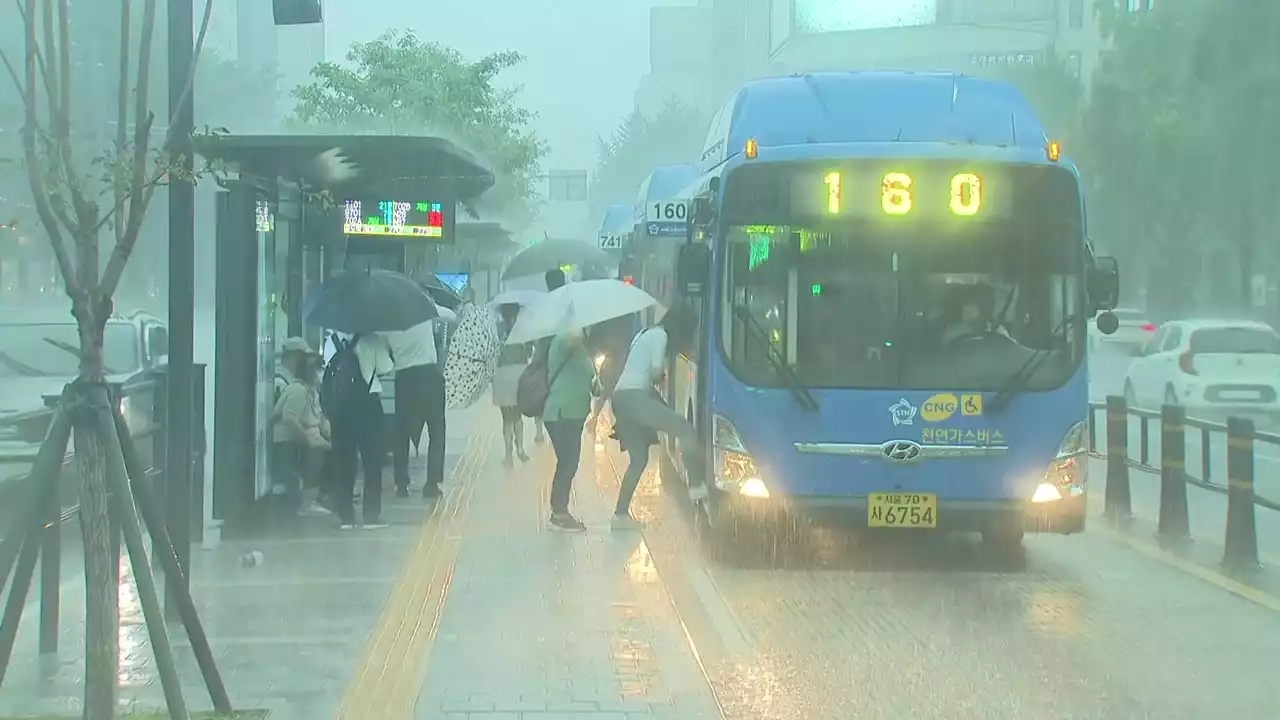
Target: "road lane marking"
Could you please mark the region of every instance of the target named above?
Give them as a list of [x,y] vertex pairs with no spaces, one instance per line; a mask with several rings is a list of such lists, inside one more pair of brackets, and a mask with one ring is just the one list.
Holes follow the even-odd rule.
[[1110,539],[1125,545],[1131,549],[1212,584],[1234,595],[1276,612],[1280,612],[1280,597],[1252,587],[1233,579],[1226,575],[1162,549],[1155,544],[1138,540],[1112,528],[1103,526],[1101,532]]
[[412,720],[428,658],[436,636],[461,544],[462,526],[479,476],[485,465],[496,430],[486,424],[485,429],[470,436],[452,478],[458,487],[422,526],[415,546],[411,548],[341,700],[337,715],[338,720]]

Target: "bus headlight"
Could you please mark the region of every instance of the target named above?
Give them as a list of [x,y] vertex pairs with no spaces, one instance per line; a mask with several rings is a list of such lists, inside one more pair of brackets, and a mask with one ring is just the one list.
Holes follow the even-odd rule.
[[722,416],[713,415],[713,438],[715,483],[718,490],[752,498],[765,499],[770,497],[769,491],[762,478],[757,463],[745,446],[733,424]]
[[1081,495],[1087,480],[1088,468],[1087,456],[1088,446],[1088,430],[1086,421],[1080,421],[1069,428],[1056,451],[1032,497],[1032,503],[1052,502]]

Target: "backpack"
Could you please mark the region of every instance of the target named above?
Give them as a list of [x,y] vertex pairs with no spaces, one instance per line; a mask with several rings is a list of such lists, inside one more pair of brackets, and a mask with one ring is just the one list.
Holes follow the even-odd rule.
[[274,402],[278,404],[281,396],[292,380],[277,368],[274,378],[274,383],[273,387],[274,395]]
[[361,336],[357,335],[345,341],[333,337],[335,352],[327,365],[321,382],[320,397],[322,412],[332,420],[343,417],[351,406],[369,393],[372,387],[372,380],[365,382],[355,347]]
[[570,359],[568,356],[553,373],[549,373],[549,358],[550,340],[539,344],[530,363],[524,369],[519,379],[517,390],[517,406],[523,416],[530,417],[541,417],[552,385]]

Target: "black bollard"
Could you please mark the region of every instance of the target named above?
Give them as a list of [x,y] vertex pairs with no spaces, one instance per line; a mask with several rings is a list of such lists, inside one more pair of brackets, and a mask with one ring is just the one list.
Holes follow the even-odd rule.
[[1104,510],[1107,517],[1114,522],[1126,522],[1132,517],[1128,459],[1128,409],[1126,399],[1121,396],[1108,396],[1106,402],[1107,468],[1104,501]]
[[1252,421],[1246,418],[1230,417],[1227,423],[1227,460],[1228,494],[1227,523],[1225,536],[1223,566],[1236,571],[1256,569],[1259,565],[1255,512],[1254,469],[1254,441],[1255,429]]
[[1162,546],[1171,547],[1184,546],[1190,539],[1185,459],[1186,449],[1185,427],[1186,413],[1182,405],[1166,404],[1162,407],[1161,428],[1161,484],[1160,509],[1157,538]]

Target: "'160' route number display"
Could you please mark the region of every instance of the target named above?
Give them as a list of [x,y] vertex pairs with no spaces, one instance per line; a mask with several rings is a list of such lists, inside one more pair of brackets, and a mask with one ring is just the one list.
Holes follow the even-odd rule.
[[[952,175],[948,184],[946,197],[937,197],[937,203],[945,201],[952,215],[963,217],[975,217],[983,210],[983,179],[976,173],[963,172]],[[880,179],[880,206],[884,214],[892,216],[903,216],[912,213],[917,201],[933,201],[932,193],[929,198],[918,198],[913,176],[904,172],[887,172]],[[829,172],[822,178],[827,191],[826,208],[829,214],[841,214],[842,208],[844,179],[841,172]]]
[[687,216],[687,206],[683,200],[669,200],[665,201],[648,203],[646,210],[646,223],[681,223],[685,221]]

